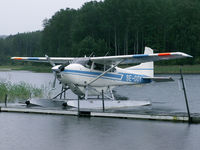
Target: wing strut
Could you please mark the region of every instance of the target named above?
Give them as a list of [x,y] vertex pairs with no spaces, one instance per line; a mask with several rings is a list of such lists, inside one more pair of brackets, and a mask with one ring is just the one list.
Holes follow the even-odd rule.
[[116,64],[110,68],[108,69],[98,76],[93,80],[86,85],[86,86],[90,85],[100,78],[105,74],[111,70],[118,65],[124,61],[123,59]]

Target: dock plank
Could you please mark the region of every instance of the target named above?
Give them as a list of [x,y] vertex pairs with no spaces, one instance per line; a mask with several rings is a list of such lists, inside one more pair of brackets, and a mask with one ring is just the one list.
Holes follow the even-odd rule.
[[[150,120],[168,121],[181,122],[188,122],[188,117],[186,116],[165,115],[156,115],[138,114],[118,113],[102,112],[90,112],[89,115],[91,117],[99,117],[114,118],[129,119],[133,119]],[[27,113],[42,114],[59,115],[64,115],[77,116],[81,114],[77,112],[79,111],[71,110],[73,111],[67,110],[63,110],[45,109],[25,108],[11,108],[1,107],[1,112],[5,112],[22,113]],[[200,118],[196,117],[195,118],[196,122],[194,123],[200,123]]]

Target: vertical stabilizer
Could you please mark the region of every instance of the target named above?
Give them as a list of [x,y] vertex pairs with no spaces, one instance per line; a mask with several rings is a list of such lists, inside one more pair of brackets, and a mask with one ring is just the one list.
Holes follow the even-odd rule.
[[151,48],[147,47],[145,47],[144,54],[153,54],[153,50]]
[[[125,68],[128,70],[132,70],[133,73],[145,75],[149,77],[154,77],[154,62],[145,62],[147,63],[142,63],[139,65],[131,67]],[[145,54],[153,54],[153,50],[151,48],[147,47],[145,47],[144,55]]]

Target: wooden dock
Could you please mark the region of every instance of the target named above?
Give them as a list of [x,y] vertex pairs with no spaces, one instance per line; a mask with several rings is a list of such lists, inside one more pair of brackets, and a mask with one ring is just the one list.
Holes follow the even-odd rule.
[[[59,115],[77,116],[96,117],[114,118],[129,119],[148,120],[168,121],[177,122],[188,122],[189,118],[187,116],[183,116],[177,115],[179,116],[173,115],[156,115],[138,114],[134,114],[120,113],[102,112],[83,111],[77,112],[79,111],[72,110],[74,111],[64,110],[45,109],[27,108],[14,108],[4,107],[0,107],[0,112],[4,112],[23,113],[27,113],[40,114]],[[200,117],[194,116],[196,117],[192,117],[192,123],[200,123]]]

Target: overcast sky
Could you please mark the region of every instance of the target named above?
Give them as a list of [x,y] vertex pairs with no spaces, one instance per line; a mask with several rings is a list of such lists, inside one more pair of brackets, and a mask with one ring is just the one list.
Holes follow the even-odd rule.
[[[76,8],[74,9],[80,8],[85,2],[92,1],[90,0],[0,0],[0,35],[7,35],[34,31],[38,30],[42,30],[42,21],[46,18],[50,19],[53,14],[61,9],[70,8]],[[96,0],[99,1],[101,0]]]

